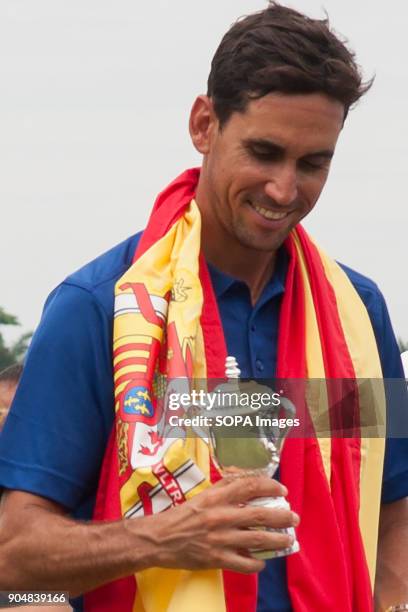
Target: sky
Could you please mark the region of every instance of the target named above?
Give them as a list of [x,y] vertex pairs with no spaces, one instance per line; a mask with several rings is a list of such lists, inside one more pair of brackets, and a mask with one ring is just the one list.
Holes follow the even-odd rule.
[[[264,0],[137,0],[1,0],[0,13],[0,306],[19,317],[20,329],[2,328],[8,341],[37,326],[47,294],[71,272],[143,227],[156,194],[184,169],[201,163],[188,138],[188,114],[196,95],[205,92],[211,58],[224,32],[238,17],[266,7]],[[348,117],[339,141],[328,183],[317,205],[304,224],[321,246],[338,260],[375,280],[386,297],[396,334],[408,341],[408,294],[405,268],[408,212],[405,190],[407,160],[408,94],[406,25],[408,9],[402,1],[336,0],[295,0],[287,4],[314,17],[323,17],[326,10],[335,29],[348,39],[367,77],[376,76],[373,88]]]

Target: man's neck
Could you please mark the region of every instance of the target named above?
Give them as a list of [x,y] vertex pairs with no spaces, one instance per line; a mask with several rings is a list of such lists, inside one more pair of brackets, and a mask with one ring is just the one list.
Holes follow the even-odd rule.
[[266,285],[274,273],[277,251],[262,251],[247,247],[225,228],[216,217],[210,204],[211,190],[206,180],[206,174],[203,166],[197,187],[195,200],[200,210],[202,223],[201,232],[201,245],[206,260],[222,272],[240,280],[246,283],[250,292],[252,305],[256,303]]
[[240,280],[246,283],[249,289],[251,297],[251,301],[253,305],[257,302],[265,286],[271,278],[275,270],[276,256],[276,252],[261,252],[246,248],[231,239],[226,239],[225,235],[219,240],[214,240],[214,231],[211,232],[211,239],[204,224],[202,230],[202,247],[206,260],[222,272]]

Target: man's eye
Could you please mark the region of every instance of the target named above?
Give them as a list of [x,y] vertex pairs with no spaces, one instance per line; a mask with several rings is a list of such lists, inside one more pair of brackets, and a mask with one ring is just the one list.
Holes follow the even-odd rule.
[[301,168],[307,171],[314,171],[323,170],[327,169],[329,165],[329,161],[327,160],[322,161],[300,160],[299,164]]
[[276,154],[275,156],[274,153],[269,150],[254,148],[253,147],[250,151],[253,156],[257,159],[262,160],[272,160],[276,158]]

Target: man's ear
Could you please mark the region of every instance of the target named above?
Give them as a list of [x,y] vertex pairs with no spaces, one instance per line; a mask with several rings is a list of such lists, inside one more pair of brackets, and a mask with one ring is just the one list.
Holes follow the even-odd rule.
[[215,114],[211,98],[205,95],[199,95],[196,99],[191,110],[189,124],[189,131],[194,146],[198,152],[204,155],[208,154],[211,146],[212,139],[218,128],[218,120]]

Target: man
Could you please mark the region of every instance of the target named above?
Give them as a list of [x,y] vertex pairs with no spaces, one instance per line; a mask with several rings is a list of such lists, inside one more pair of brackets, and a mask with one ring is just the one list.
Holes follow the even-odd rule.
[[[225,36],[212,62],[207,95],[197,97],[191,112],[190,131],[193,144],[203,156],[202,169],[184,172],[158,197],[147,228],[68,278],[48,299],[43,319],[31,346],[21,384],[0,445],[0,484],[8,490],[4,496],[1,526],[1,589],[62,589],[76,596],[85,593],[85,610],[117,610],[320,610],[365,611],[371,608],[379,529],[376,598],[378,611],[408,601],[407,573],[408,495],[408,450],[405,440],[388,441],[385,457],[381,439],[289,440],[280,467],[283,485],[263,477],[225,479],[211,486],[218,477],[202,439],[162,440],[158,431],[165,379],[222,377],[226,352],[236,356],[245,378],[345,378],[402,377],[401,363],[384,302],[375,284],[351,270],[341,268],[320,251],[298,224],[316,203],[327,178],[331,160],[349,108],[366,90],[352,55],[325,24],[274,4],[263,11],[239,21]],[[272,530],[296,526],[301,552],[265,563],[251,556],[251,549],[282,550],[291,544],[289,536]],[[287,495],[295,512],[247,505],[251,498]],[[358,407],[363,415],[364,397]]]
[[22,366],[19,364],[15,364],[0,372],[0,431],[1,429],[13,399],[22,370]]

